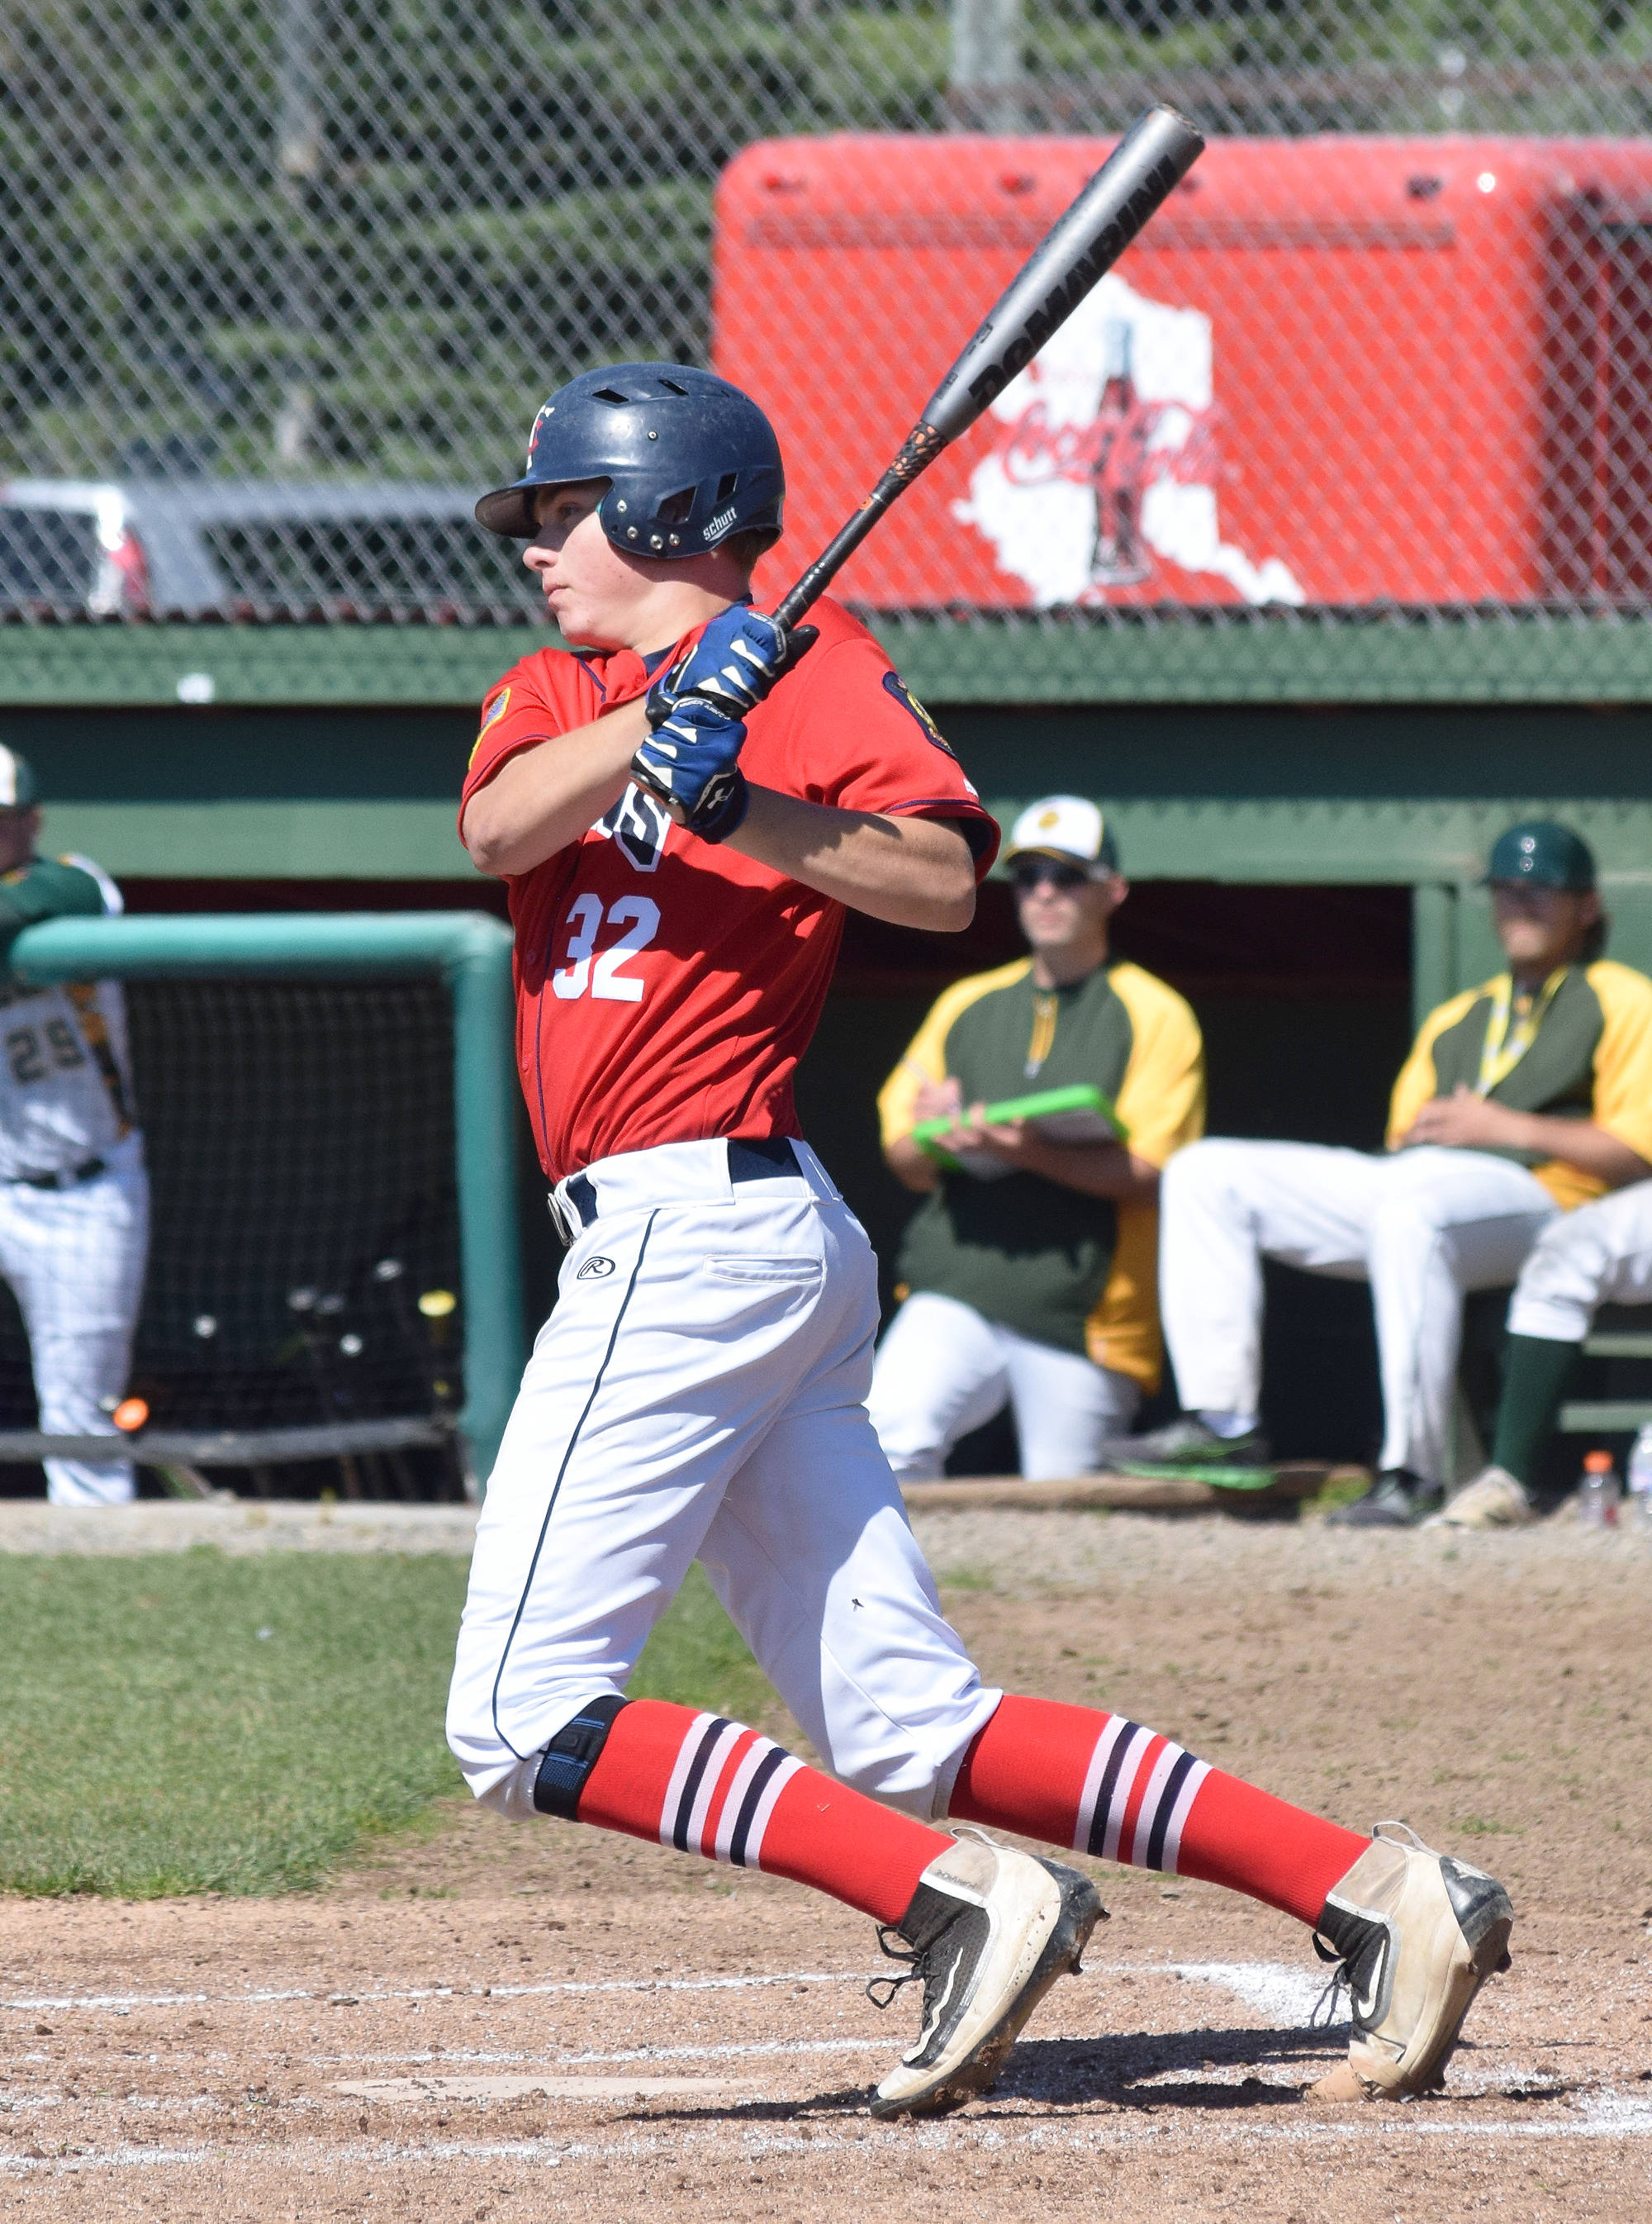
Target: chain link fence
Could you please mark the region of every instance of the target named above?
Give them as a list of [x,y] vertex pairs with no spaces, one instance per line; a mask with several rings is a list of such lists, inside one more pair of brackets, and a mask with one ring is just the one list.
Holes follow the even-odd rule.
[[1638,614],[1652,592],[1652,5],[1354,0],[9,0],[0,11],[1,613],[16,619],[162,614],[508,622],[536,610],[515,554],[470,521],[476,494],[512,475],[545,393],[582,369],[631,357],[710,363],[753,389],[779,422],[794,490],[787,541],[762,580],[797,569],[865,490],[981,311],[1122,127],[1154,98],[1173,99],[1218,140],[1190,183],[1081,313],[844,576],[848,600],[968,623],[994,613],[1302,614]]

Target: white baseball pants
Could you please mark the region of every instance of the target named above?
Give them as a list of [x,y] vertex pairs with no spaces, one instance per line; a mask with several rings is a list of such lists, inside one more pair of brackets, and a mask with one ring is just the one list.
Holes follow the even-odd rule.
[[1022,1474],[1029,1479],[1065,1478],[1094,1471],[1103,1442],[1128,1430],[1140,1396],[1132,1379],[987,1320],[971,1306],[945,1295],[918,1292],[904,1301],[878,1351],[868,1406],[873,1428],[894,1474],[903,1481],[930,1480],[943,1475],[946,1456],[959,1440],[1011,1404],[1017,1430]]
[[828,1767],[848,1784],[928,1819],[945,1812],[957,1766],[1002,1695],[986,1687],[947,1621],[865,1409],[877,1319],[874,1259],[865,1235],[806,1146],[795,1146],[800,1172],[733,1185],[725,1146],[707,1141],[619,1155],[587,1170],[599,1210],[567,1253],[558,1304],[529,1360],[480,1517],[447,1717],[448,1741],[476,1797],[509,1814],[531,1815],[533,1783],[545,1745],[590,1698],[622,1692],[651,1629],[697,1557],[727,1611]]
[[1544,1229],[1522,1269],[1510,1305],[1507,1324],[1511,1333],[1556,1341],[1581,1342],[1589,1333],[1598,1305],[1609,1301],[1636,1305],[1652,1303],[1652,1181],[1642,1181],[1557,1217]]
[[1254,1414],[1260,1399],[1264,1257],[1331,1277],[1370,1281],[1376,1320],[1385,1424],[1381,1466],[1403,1467],[1433,1482],[1448,1480],[1450,1425],[1465,1292],[1510,1282],[1557,1207],[1544,1188],[1522,1166],[1483,1153],[1427,1146],[1382,1155],[1315,1145],[1206,1139],[1174,1155],[1161,1178],[1160,1298],[1164,1329],[1185,1409]]
[[[150,1199],[141,1136],[133,1135],[104,1153],[106,1172],[72,1188],[47,1190],[16,1182],[0,1182],[0,1272],[17,1298],[28,1335],[42,1433],[118,1436],[100,1400],[124,1393],[147,1260]],[[46,1462],[48,1498],[57,1504],[119,1503],[136,1495],[135,1469],[130,1460],[90,1461],[54,1459]]]

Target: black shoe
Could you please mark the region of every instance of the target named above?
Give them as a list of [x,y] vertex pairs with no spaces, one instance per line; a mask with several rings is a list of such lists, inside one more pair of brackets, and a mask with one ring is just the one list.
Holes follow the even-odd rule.
[[1100,1448],[1097,1464],[1102,1471],[1128,1471],[1138,1466],[1192,1469],[1226,1466],[1252,1468],[1267,1466],[1271,1457],[1268,1440],[1259,1426],[1235,1437],[1220,1437],[1195,1416],[1182,1416],[1156,1430],[1139,1435],[1107,1440]]
[[926,1868],[900,1924],[880,1929],[884,1952],[911,1966],[905,1977],[873,1980],[867,1994],[882,2008],[905,1983],[922,1981],[924,2007],[919,2038],[879,2085],[870,2106],[873,2117],[934,2116],[950,2113],[993,2084],[1023,2025],[1060,1974],[1077,1969],[1080,1953],[1103,1911],[1091,1880],[1063,1865],[1036,1858],[974,1835],[961,1838]]
[[1327,1526],[1362,1528],[1405,1528],[1416,1526],[1444,1503],[1443,1487],[1427,1482],[1404,1469],[1384,1470],[1366,1494],[1353,1503],[1335,1509],[1327,1516]]
[[1467,1863],[1433,1852],[1403,1823],[1378,1823],[1371,1844],[1328,1895],[1316,1926],[1315,1949],[1337,1965],[1327,2000],[1334,2010],[1338,1989],[1346,1988],[1352,2026],[1348,2061],[1313,2088],[1313,2097],[1322,2101],[1399,2100],[1440,2084],[1470,2006],[1488,1976],[1509,1967],[1508,1942],[1515,1915],[1507,1893],[1496,1880]]

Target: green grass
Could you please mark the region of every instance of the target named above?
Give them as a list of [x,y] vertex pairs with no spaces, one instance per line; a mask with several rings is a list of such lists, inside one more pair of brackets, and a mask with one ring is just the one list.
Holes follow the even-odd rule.
[[[370,1837],[412,1822],[462,1783],[442,1737],[443,1710],[467,1568],[457,1558],[281,1555],[233,1560],[205,1547],[182,1555],[118,1559],[0,1557],[0,1888],[46,1895],[92,1891],[138,1898],[209,1891],[254,1893],[315,1886]],[[697,1569],[640,1663],[632,1693],[704,1704],[747,1718],[772,1705],[766,1685]]]
[[776,1702],[771,1688],[746,1646],[725,1614],[697,1563],[671,1609],[658,1625],[631,1680],[627,1695],[633,1698],[653,1697],[707,1709],[739,1721],[752,1722],[775,1710]]

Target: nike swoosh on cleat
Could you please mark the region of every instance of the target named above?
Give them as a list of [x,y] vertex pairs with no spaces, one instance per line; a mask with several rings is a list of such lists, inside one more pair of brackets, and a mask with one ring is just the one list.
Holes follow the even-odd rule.
[[955,1959],[952,1969],[949,1974],[946,1989],[936,2002],[931,2017],[926,2022],[915,2044],[904,2058],[909,2063],[915,2063],[921,2057],[926,2046],[939,2026],[958,1977],[961,1959]]

